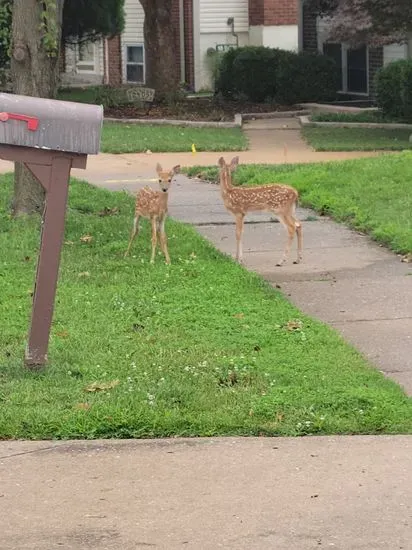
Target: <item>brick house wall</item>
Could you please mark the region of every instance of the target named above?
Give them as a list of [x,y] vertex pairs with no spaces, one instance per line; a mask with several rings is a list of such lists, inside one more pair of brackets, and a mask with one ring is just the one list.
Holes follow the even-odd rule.
[[303,51],[313,52],[313,53],[318,51],[317,28],[316,21],[316,17],[304,4],[303,9],[303,19],[302,23],[303,27],[302,31],[303,37]]
[[265,25],[266,26],[291,25],[295,25],[298,23],[299,13],[299,0],[249,0],[249,18],[251,26]]
[[249,0],[249,25],[254,26],[264,25],[264,0]]
[[172,0],[171,24],[171,28],[177,29],[174,36],[175,38],[174,42],[175,62],[175,69],[177,73],[179,82],[180,80],[181,63],[180,40],[180,9],[179,0]]
[[193,0],[184,0],[184,36],[185,58],[185,81],[190,89],[194,89],[194,51],[193,28]]
[[123,83],[122,64],[122,54],[121,39],[120,35],[117,35],[107,41],[108,51],[108,80],[110,85],[115,86],[119,86]]

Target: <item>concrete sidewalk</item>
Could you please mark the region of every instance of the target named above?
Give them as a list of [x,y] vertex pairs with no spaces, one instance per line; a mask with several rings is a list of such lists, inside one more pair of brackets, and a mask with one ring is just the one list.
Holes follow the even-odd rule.
[[409,550],[412,538],[412,441],[411,437],[381,437],[222,439],[38,443],[0,442],[0,550],[136,550],[141,548],[211,550],[306,550],[324,548],[339,550]]

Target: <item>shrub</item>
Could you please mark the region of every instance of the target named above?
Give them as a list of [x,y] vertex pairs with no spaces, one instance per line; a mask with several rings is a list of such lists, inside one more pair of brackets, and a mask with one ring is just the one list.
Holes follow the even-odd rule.
[[384,115],[393,118],[397,118],[408,122],[412,122],[412,60],[399,60],[389,64],[378,71],[376,78],[376,86],[377,104],[382,110]]
[[121,91],[117,88],[112,87],[108,86],[101,86],[96,88],[94,100],[94,103],[102,105],[106,109],[112,108],[116,108],[123,104],[124,102]]
[[330,100],[334,98],[338,87],[337,66],[332,59],[322,55],[303,53],[299,54],[288,51],[263,47],[244,47],[231,50],[225,53],[220,64],[216,87],[216,91],[225,97],[235,99],[244,96],[250,101],[261,102],[268,100],[286,104],[308,101]]
[[277,80],[280,64],[293,54],[282,50],[263,47],[244,47],[230,50],[224,54],[220,64],[217,82],[217,92],[223,93],[223,97],[235,99],[242,95],[251,101],[262,102],[266,100],[275,98],[277,91]]
[[308,53],[304,53],[295,54],[289,59],[286,65],[282,62],[278,77],[278,91],[276,99],[278,103],[291,104],[303,102],[321,102],[334,100],[339,86],[339,70],[334,60],[327,56],[319,54]]

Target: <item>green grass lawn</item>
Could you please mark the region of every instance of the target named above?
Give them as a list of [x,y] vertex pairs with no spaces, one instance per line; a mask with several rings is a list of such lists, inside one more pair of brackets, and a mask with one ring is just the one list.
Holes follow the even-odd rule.
[[395,130],[375,128],[341,128],[319,127],[304,127],[302,130],[302,135],[309,145],[317,151],[366,151],[387,150],[398,151],[408,149],[412,149],[412,144],[409,140],[412,130],[405,129]]
[[[412,432],[412,402],[394,382],[387,380],[329,328],[301,314],[278,291],[213,248],[190,227],[168,220],[167,225],[172,265],[167,267],[159,255],[155,266],[149,263],[150,242],[147,222],[130,258],[123,259],[132,219],[133,199],[125,193],[112,193],[72,181],[60,280],[49,353],[50,363],[42,373],[27,372],[22,364],[38,245],[38,221],[11,220],[5,206],[10,202],[11,176],[1,177],[0,193],[0,402],[0,438],[81,438],[231,435],[302,435],[307,434]],[[105,208],[120,208],[116,215],[99,216]]]
[[101,148],[102,152],[119,154],[126,153],[140,153],[149,150],[155,153],[160,152],[191,152],[193,143],[195,144],[197,151],[239,151],[246,150],[248,145],[247,139],[240,128],[200,128],[169,126],[145,125],[118,123],[104,123]]
[[[390,154],[372,158],[340,162],[322,163],[310,165],[282,165],[274,166],[242,165],[235,174],[235,181],[241,185],[256,185],[277,182],[286,183],[294,186],[300,191],[300,202],[349,225],[361,231],[368,233],[376,240],[392,248],[395,252],[406,253],[412,252],[412,152],[405,152],[398,154]],[[189,176],[200,175],[206,179],[216,180],[218,173],[217,168],[192,167],[188,170]]]

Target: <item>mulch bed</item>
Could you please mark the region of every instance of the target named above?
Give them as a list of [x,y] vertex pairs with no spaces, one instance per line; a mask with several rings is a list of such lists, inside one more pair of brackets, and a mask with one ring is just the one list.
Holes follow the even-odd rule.
[[284,111],[294,109],[290,106],[277,106],[273,104],[260,104],[220,101],[209,98],[200,99],[186,100],[173,105],[163,104],[153,104],[149,110],[131,105],[123,105],[118,107],[105,109],[105,117],[111,118],[144,119],[172,119],[196,121],[232,122],[236,113],[262,113],[278,111]]

